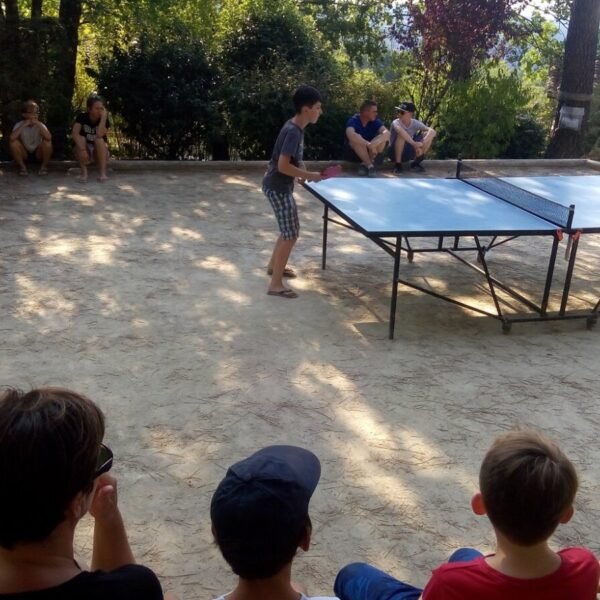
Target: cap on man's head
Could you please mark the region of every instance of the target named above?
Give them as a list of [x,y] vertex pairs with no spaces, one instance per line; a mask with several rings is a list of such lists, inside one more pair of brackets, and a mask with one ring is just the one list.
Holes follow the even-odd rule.
[[236,527],[238,535],[253,535],[257,527],[263,527],[270,522],[289,525],[292,530],[305,527],[310,499],[320,478],[321,467],[318,458],[311,452],[300,447],[277,445],[264,448],[230,467],[214,493],[211,503],[211,519],[218,534]]
[[400,112],[409,112],[414,113],[416,112],[416,108],[413,102],[402,102],[400,105],[395,107],[396,110]]

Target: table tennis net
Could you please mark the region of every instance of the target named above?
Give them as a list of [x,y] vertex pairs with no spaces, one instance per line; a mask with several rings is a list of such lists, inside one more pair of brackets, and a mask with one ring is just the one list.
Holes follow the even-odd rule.
[[468,184],[532,214],[563,228],[571,227],[573,209],[540,196],[497,178],[488,173],[460,163],[457,173],[458,178]]

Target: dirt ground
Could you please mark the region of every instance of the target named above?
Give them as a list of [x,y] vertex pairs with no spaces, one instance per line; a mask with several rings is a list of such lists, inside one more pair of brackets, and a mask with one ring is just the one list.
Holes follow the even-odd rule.
[[[313,544],[310,552],[298,557],[293,574],[315,594],[330,595],[336,571],[349,561],[366,560],[418,585],[459,544],[491,550],[493,540],[488,522],[471,514],[469,504],[482,456],[494,436],[517,425],[537,426],[558,439],[577,465],[582,481],[574,520],[557,532],[555,545],[585,545],[600,552],[599,369],[600,327],[588,332],[583,321],[516,325],[504,336],[498,322],[404,288],[399,295],[396,340],[386,338],[393,261],[369,240],[343,228],[330,227],[328,270],[320,270],[322,205],[302,188],[297,191],[303,233],[290,261],[301,276],[292,283],[301,296],[296,301],[267,297],[265,268],[276,234],[275,220],[260,190],[261,171],[115,172],[107,184],[79,183],[62,173],[21,179],[7,169],[0,176],[0,384],[21,386],[60,385],[75,388],[97,401],[107,415],[107,443],[114,449],[121,503],[135,555],[159,574],[165,586],[186,599],[208,599],[230,590],[235,581],[211,540],[209,513],[210,496],[229,465],[265,445],[288,442],[312,449],[322,460],[322,479],[312,502]],[[477,276],[439,255],[426,255],[403,267],[405,276],[491,308],[491,301]],[[546,246],[518,240],[489,255],[492,266],[533,296],[540,287]],[[583,241],[573,287],[572,308],[590,307],[600,295],[599,238],[593,235]],[[91,521],[86,520],[77,537],[79,552],[89,557]],[[560,257],[556,282],[566,269]],[[430,175],[446,177],[447,171],[432,169]],[[559,284],[551,298],[556,307]]]

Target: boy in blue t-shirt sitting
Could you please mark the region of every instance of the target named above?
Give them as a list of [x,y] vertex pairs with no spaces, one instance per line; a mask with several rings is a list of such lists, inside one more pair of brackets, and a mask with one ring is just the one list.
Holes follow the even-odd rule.
[[367,100],[361,104],[360,112],[347,119],[345,133],[345,159],[355,162],[360,162],[359,174],[371,177],[375,176],[375,168],[374,163],[378,161],[378,156],[382,157],[390,137],[390,133],[378,117],[378,107],[376,102],[372,100]]

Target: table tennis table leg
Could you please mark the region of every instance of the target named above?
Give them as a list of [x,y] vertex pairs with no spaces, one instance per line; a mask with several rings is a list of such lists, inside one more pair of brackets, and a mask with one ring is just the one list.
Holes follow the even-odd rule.
[[485,247],[481,243],[478,236],[473,236],[478,252],[478,259],[481,262],[488,285],[496,310],[499,319],[503,321],[503,324],[506,324],[506,320],[503,315],[494,285],[493,279],[490,274],[485,257]]
[[401,237],[396,237],[396,242],[394,258],[394,266],[393,277],[392,294],[390,310],[389,329],[389,339],[393,339],[394,335],[396,312],[397,297],[400,260],[401,248]]
[[567,261],[569,259],[571,251],[572,245],[572,235],[569,235],[566,248],[565,253],[564,259]]
[[412,263],[414,259],[414,253],[412,248],[408,237],[405,237],[406,244],[407,248],[407,259],[409,263]]
[[328,206],[324,204],[323,223],[323,228],[322,251],[322,269],[325,270],[326,266],[327,239],[328,227]]
[[575,264],[579,240],[580,236],[580,232],[577,232],[571,236],[572,240],[568,266],[564,284],[563,291],[559,313],[560,316],[564,316],[567,306],[573,272]]
[[553,276],[556,258],[558,250],[558,245],[560,241],[560,236],[556,233],[553,237],[553,242],[547,273],[545,286],[541,305],[540,315],[545,316],[546,315]]

